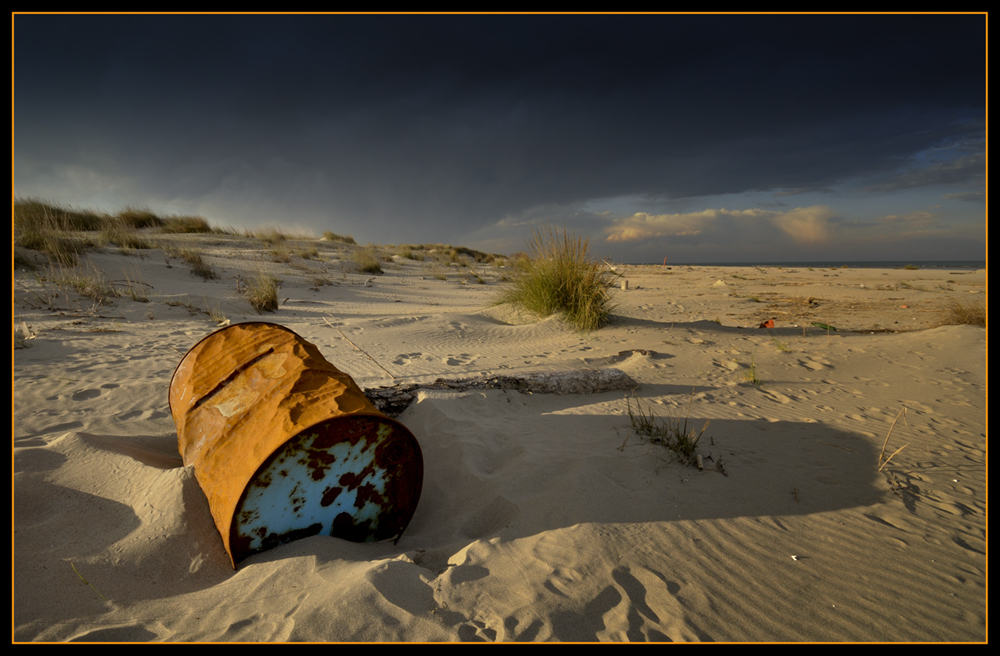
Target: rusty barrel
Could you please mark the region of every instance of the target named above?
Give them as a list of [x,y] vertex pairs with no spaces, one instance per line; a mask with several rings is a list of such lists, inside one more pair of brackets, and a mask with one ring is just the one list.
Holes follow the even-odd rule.
[[357,542],[398,538],[414,514],[422,486],[423,462],[419,444],[406,426],[380,413],[351,378],[324,359],[317,347],[290,330],[275,324],[257,322],[232,325],[210,334],[188,351],[173,374],[168,401],[177,428],[179,449],[185,465],[193,465],[195,475],[208,500],[212,515],[234,566],[248,556],[288,541],[314,535],[330,535]]

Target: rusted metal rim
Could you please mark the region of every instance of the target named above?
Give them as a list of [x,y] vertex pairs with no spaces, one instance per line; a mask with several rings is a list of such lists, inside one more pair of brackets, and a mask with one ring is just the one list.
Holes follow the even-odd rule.
[[244,490],[236,506],[229,541],[233,562],[237,563],[248,556],[284,542],[314,535],[328,535],[356,542],[370,542],[399,538],[414,514],[422,486],[422,455],[416,441],[402,424],[386,416],[353,415],[333,418],[302,431],[276,450],[262,464]]

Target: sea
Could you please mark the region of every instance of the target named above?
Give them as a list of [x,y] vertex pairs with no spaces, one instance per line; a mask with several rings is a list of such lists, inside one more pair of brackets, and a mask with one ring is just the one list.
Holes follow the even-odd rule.
[[[948,260],[946,261],[846,261],[782,262],[763,261],[745,262],[677,262],[667,261],[665,266],[729,266],[787,268],[854,268],[901,269],[914,266],[920,269],[952,269],[973,270],[986,268],[986,262],[982,260]],[[628,264],[664,265],[660,262],[636,262]]]

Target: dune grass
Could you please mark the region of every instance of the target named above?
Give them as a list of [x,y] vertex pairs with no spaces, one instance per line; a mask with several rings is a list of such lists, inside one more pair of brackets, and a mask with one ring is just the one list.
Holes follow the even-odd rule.
[[382,274],[383,272],[379,258],[374,249],[369,248],[354,251],[352,255],[352,260],[358,268],[359,272],[375,274]]
[[953,300],[952,305],[941,320],[942,325],[970,325],[986,327],[986,309],[982,303],[974,301],[968,304],[964,304],[957,300]]
[[325,231],[323,234],[323,238],[328,241],[338,242],[351,245],[357,244],[353,237],[344,235],[339,235],[330,231]]
[[672,452],[677,460],[683,464],[691,466],[698,466],[698,458],[696,450],[699,441],[709,425],[708,420],[699,433],[687,427],[693,393],[689,402],[688,414],[682,421],[679,417],[669,416],[665,419],[658,417],[650,407],[647,411],[643,411],[641,399],[634,390],[632,396],[636,402],[636,408],[633,412],[630,398],[626,396],[627,410],[633,432],[649,442],[663,446]]
[[160,228],[162,232],[172,234],[181,234],[210,233],[214,231],[207,220],[199,216],[176,216],[165,218]]
[[278,307],[278,279],[268,274],[260,267],[248,281],[243,293],[250,304],[258,313],[267,312],[274,312]]
[[120,251],[127,252],[133,249],[148,249],[155,248],[156,244],[144,236],[138,234],[136,224],[120,217],[110,217],[103,225],[101,231],[101,237],[104,241],[119,247]]
[[754,351],[751,356],[751,360],[747,368],[743,373],[743,380],[755,386],[761,386],[765,381],[760,377],[756,361],[756,351]]
[[544,317],[559,313],[577,329],[587,331],[601,328],[609,322],[613,308],[611,290],[616,274],[590,258],[588,250],[588,241],[568,234],[564,228],[561,237],[551,226],[533,230],[533,239],[529,246],[528,258],[519,261],[512,285],[502,292],[499,302],[512,304]]

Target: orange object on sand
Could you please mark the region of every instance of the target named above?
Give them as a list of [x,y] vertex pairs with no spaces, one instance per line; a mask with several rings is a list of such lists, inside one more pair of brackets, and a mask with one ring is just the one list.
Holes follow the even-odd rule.
[[761,323],[758,327],[760,329],[770,328],[774,328],[774,322],[772,318]]
[[179,449],[185,465],[192,465],[233,565],[252,554],[291,540],[316,535],[330,535],[357,542],[398,538],[412,517],[422,488],[423,466],[421,450],[414,436],[401,423],[380,413],[353,380],[324,359],[317,348],[286,327],[254,321],[235,325],[215,332],[200,341],[181,360],[170,383],[169,404],[177,428]]

